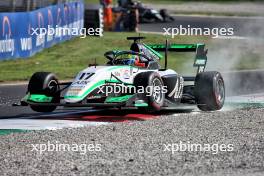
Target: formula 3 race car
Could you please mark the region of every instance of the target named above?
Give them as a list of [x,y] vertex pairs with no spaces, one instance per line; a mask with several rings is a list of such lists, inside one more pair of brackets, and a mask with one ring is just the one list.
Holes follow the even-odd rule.
[[[135,108],[153,112],[168,108],[177,108],[186,105],[194,107],[196,106],[203,111],[212,111],[219,110],[223,107],[225,99],[225,90],[224,81],[220,73],[216,71],[204,72],[207,61],[207,51],[204,44],[169,44],[167,40],[165,44],[157,44],[147,45],[140,42],[145,37],[128,37],[127,40],[134,40],[129,51],[123,51],[115,50],[106,52],[105,56],[108,60],[106,65],[99,66],[96,64],[91,65],[87,68],[79,72],[72,82],[68,82],[60,83],[54,73],[45,72],[36,72],[30,79],[26,96],[21,101],[20,106],[30,106],[34,111],[41,112],[51,112],[55,110],[57,106],[71,107],[112,108]],[[168,52],[195,52],[196,54],[193,67],[197,67],[197,72],[196,76],[182,76],[173,70],[167,68]],[[158,61],[163,57],[159,52],[165,52],[165,65],[163,69]],[[116,87],[120,91],[113,91]]]

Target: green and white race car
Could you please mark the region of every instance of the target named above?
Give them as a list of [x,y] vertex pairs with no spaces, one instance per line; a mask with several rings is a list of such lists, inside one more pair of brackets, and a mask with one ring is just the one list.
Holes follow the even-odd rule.
[[[106,52],[105,56],[108,60],[106,65],[99,66],[95,64],[79,72],[72,82],[60,83],[54,73],[45,72],[38,72],[34,74],[29,81],[27,94],[21,101],[21,105],[25,106],[29,105],[34,111],[41,112],[51,112],[55,110],[57,106],[73,107],[112,108],[133,108],[142,109],[153,112],[168,108],[178,108],[187,105],[193,107],[197,105],[200,110],[205,111],[212,111],[222,109],[225,99],[225,92],[224,81],[220,73],[215,71],[206,72],[204,71],[207,61],[207,51],[204,44],[168,44],[167,40],[165,44],[147,45],[139,41],[145,37],[128,37],[128,40],[134,40],[129,51],[117,51],[117,50]],[[169,51],[174,52],[196,52],[194,67],[198,67],[196,76],[186,77],[180,75],[175,71],[171,69],[167,69],[167,57]],[[158,52],[165,52],[165,68],[161,68],[159,61],[163,56]]]

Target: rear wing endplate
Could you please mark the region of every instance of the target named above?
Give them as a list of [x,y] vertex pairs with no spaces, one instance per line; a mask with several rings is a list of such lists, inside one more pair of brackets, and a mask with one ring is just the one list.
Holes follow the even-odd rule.
[[207,54],[208,50],[206,49],[205,48],[205,44],[166,44],[156,44],[152,45],[148,45],[149,47],[158,52],[194,52],[196,53],[194,62],[193,66],[196,67],[198,67],[198,72],[203,72],[206,66],[207,62]]

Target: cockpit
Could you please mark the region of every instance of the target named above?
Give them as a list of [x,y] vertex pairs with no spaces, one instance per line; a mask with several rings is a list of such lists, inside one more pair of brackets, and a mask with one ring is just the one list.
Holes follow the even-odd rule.
[[[154,61],[150,58],[144,54],[132,51],[110,51],[105,53],[105,57],[109,60],[107,64],[110,65],[128,65],[132,66],[145,68],[154,69],[159,69],[159,64],[155,61]],[[152,68],[151,68],[148,66],[152,65]],[[153,64],[154,65],[156,66],[153,67]],[[155,63],[157,64],[154,64]]]

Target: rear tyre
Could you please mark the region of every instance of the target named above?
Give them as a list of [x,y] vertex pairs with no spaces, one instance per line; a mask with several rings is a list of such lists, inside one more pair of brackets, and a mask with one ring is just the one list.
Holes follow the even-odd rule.
[[141,108],[139,109],[144,110],[148,112],[155,112],[160,110],[164,103],[165,97],[165,93],[161,90],[163,90],[163,85],[164,85],[162,80],[158,73],[154,72],[143,72],[136,76],[134,80],[134,84],[137,89],[138,92],[140,88],[141,90],[144,88],[144,92],[140,91],[140,93],[138,93],[138,98],[144,100],[149,106],[147,107]]
[[[36,72],[31,78],[29,82],[28,88],[28,92],[31,94],[42,94],[53,98],[51,103],[59,103],[60,101],[60,90],[58,81],[56,77],[53,73],[45,72]],[[56,108],[56,106],[46,106],[30,105],[31,109],[38,112],[51,112],[55,110]]]
[[208,72],[204,72],[197,74],[195,81],[195,85],[194,92],[198,108],[203,111],[212,111],[219,110],[223,107],[225,99],[225,90],[224,81],[220,73],[215,71],[212,71]]

